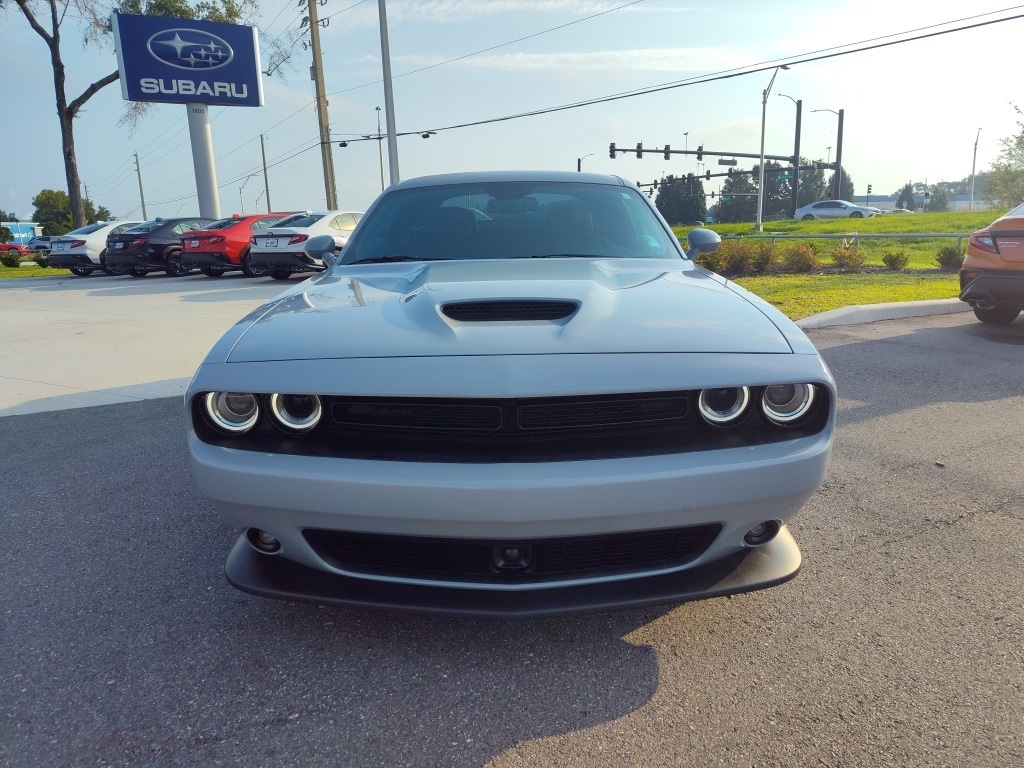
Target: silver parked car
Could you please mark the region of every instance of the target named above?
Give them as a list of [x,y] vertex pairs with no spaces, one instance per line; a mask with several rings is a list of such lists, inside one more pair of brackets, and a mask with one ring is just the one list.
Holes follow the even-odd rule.
[[326,266],[322,260],[310,256],[304,249],[305,242],[316,235],[329,235],[334,239],[336,251],[343,248],[363,214],[359,211],[321,211],[289,218],[252,235],[248,256],[242,261],[243,272],[250,277],[268,274],[275,279],[288,279],[293,272],[320,271]]
[[49,262],[51,267],[66,268],[78,276],[86,276],[97,270],[102,270],[108,274],[118,274],[114,271],[107,272],[106,261],[106,241],[108,236],[121,233],[141,223],[140,221],[116,221],[90,224],[57,237],[51,238],[50,245],[51,250]]
[[200,490],[241,533],[227,560],[226,577],[239,589],[272,598],[455,614],[539,615],[686,601],[775,586],[797,575],[802,556],[786,525],[825,478],[834,428],[836,395],[833,379],[811,342],[788,318],[756,296],[695,264],[694,256],[715,250],[721,239],[709,228],[691,230],[686,252],[645,194],[622,178],[583,173],[496,172],[445,175],[404,181],[390,187],[369,209],[339,258],[332,237],[312,238],[304,247],[329,267],[244,317],[215,345],[195,374],[185,396],[191,462]]
[[850,202],[841,200],[826,200],[809,204],[798,209],[793,217],[798,220],[814,220],[844,218],[866,218],[875,217],[881,214],[881,210],[877,208],[868,206],[860,206]]

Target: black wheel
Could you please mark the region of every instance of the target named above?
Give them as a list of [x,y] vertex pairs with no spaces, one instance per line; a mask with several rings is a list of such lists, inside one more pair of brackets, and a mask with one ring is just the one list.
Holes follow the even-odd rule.
[[148,270],[141,266],[133,266],[128,270],[128,274],[129,274],[133,277],[139,278],[148,276]]
[[997,306],[989,308],[983,309],[976,307],[973,310],[977,319],[986,324],[1005,325],[1012,323],[1018,316],[1021,310],[1020,308],[1008,306]]
[[291,274],[291,270],[276,270],[269,273],[272,278],[278,280],[286,280],[290,278]]
[[205,267],[201,268],[201,272],[205,275],[209,277],[219,277],[224,274],[224,270],[219,267]]
[[863,218],[863,214],[859,211],[855,211],[851,213],[850,218]]
[[814,216],[810,214],[805,214],[802,218],[803,222],[804,221],[814,220]]
[[164,271],[170,276],[183,276],[188,274],[193,270],[182,263],[182,253],[178,250],[172,250],[167,253],[165,260],[165,266]]
[[86,276],[90,275],[93,271],[92,269],[79,266],[75,265],[76,266],[70,266],[69,269],[74,275],[79,276]]
[[241,265],[243,273],[247,277],[260,277],[266,274],[266,269],[253,263],[250,252],[246,252],[241,259]]

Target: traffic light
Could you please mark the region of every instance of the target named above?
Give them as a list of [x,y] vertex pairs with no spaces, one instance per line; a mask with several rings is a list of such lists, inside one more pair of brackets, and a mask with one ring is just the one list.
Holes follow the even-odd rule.
[[712,180],[711,179],[711,171],[707,170],[705,174],[705,179],[708,181]]
[[873,185],[869,184],[867,186],[867,194],[871,194],[872,190],[872,186]]
[[714,190],[710,193],[710,196],[713,200],[715,197],[716,193]]
[[664,148],[664,155],[663,155],[665,160],[669,160],[670,158],[670,145],[665,145]]
[[609,155],[611,159],[616,159],[616,146],[614,142],[609,144]]
[[643,151],[642,144],[643,143],[638,143],[636,146],[636,156],[638,159],[642,158]]
[[698,146],[696,158],[698,162],[702,161],[703,153],[703,146],[702,144]]

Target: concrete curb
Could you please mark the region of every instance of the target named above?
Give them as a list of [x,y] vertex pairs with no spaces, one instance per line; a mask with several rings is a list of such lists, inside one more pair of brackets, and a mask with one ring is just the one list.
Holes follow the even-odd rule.
[[881,321],[969,311],[971,306],[957,299],[927,300],[912,302],[898,302],[851,306],[825,312],[795,321],[799,327],[806,330]]

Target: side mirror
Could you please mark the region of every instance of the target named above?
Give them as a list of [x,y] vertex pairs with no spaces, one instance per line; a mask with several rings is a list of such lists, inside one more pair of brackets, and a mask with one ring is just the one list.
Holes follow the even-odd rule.
[[688,259],[693,259],[700,254],[711,253],[717,250],[721,243],[721,237],[713,230],[702,227],[691,229],[687,236],[687,247],[685,254]]
[[303,250],[306,255],[318,260],[322,260],[328,269],[334,266],[337,261],[335,250],[336,246],[333,236],[329,235],[319,235],[307,240]]

